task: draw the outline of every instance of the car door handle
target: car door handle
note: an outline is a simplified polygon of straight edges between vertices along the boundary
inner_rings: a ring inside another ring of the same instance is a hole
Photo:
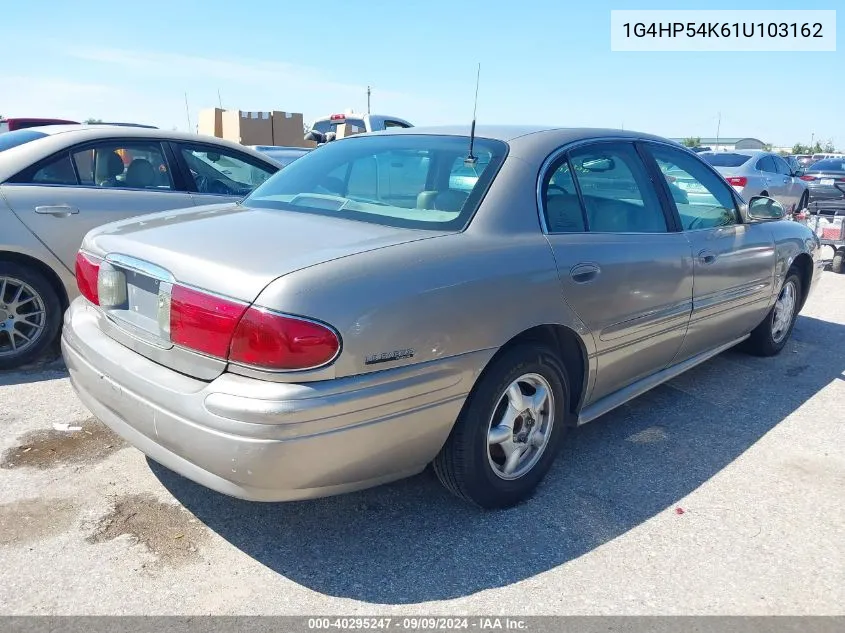
[[[714,263],[717,259],[717,255],[711,251],[703,250],[698,253],[699,260],[702,264],[707,265]]]
[[[68,205],[47,205],[45,206],[35,206],[35,213],[40,214],[51,215],[57,217],[66,217],[70,215],[79,213],[79,209]]]
[[[592,281],[600,274],[600,267],[595,264],[582,263],[575,266],[570,270],[570,278],[577,283],[587,283]]]

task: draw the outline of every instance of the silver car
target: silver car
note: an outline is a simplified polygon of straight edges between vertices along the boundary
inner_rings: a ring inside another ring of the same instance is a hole
[[[85,234],[92,228],[116,220],[168,209],[240,199],[280,169],[280,164],[266,155],[220,139],[134,126],[54,126],[17,130],[0,136],[0,321],[0,369],[15,368],[39,356],[56,339],[63,311],[78,294],[74,271],[76,253]]]
[[[778,201],[786,210],[789,215],[806,208],[808,203],[807,185],[799,178],[803,172],[798,168],[793,167],[783,158],[775,153],[760,151],[735,150],[730,152],[703,152],[699,155],[717,169],[743,198],[747,200],[755,196],[768,196]]]
[[[692,152],[657,137],[616,130],[480,128],[472,144],[464,128],[413,129],[355,136],[331,143],[287,166],[239,204],[220,204],[110,224],[88,234],[76,259],[81,295],[66,311],[62,347],[73,385],[92,413],[157,462],[224,494],[267,502],[317,497],[368,487],[421,472],[429,462],[450,491],[485,508],[509,506],[529,496],[551,465],[566,430],[592,420],[657,385],[737,344],[766,357],[782,351],[798,314],[822,270],[819,241],[805,225],[781,220],[784,208],[768,197],[743,201],[714,169]],[[681,169],[709,195],[675,198],[660,171],[670,164]],[[457,173],[461,188],[449,187]]]

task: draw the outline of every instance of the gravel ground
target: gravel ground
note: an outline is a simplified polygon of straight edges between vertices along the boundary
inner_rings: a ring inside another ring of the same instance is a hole
[[[484,514],[450,497],[429,474],[364,492],[316,501],[266,505],[241,502],[205,490],[151,462],[100,425],[74,396],[60,360],[18,373],[0,374],[0,614],[688,614],[842,614],[845,607],[845,277],[827,273],[797,324],[792,341],[777,359],[759,359],[730,351],[571,434],[563,452],[534,499],[512,510]],[[75,431],[54,431],[53,423],[80,427]]]

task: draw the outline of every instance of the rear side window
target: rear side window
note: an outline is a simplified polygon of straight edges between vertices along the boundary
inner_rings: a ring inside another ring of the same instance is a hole
[[[646,170],[633,145],[628,143],[603,143],[573,150],[568,157],[573,173],[574,179],[578,184],[586,216],[587,229],[592,232],[608,232],[617,233],[640,232],[649,233],[666,232],[668,228],[662,207]]]
[[[407,124],[392,120],[385,120],[384,125],[385,129],[398,128],[406,128],[410,127]]]
[[[120,142],[108,141],[73,152],[73,159],[81,184],[107,188],[159,189],[168,190],[174,189],[170,171],[160,144],[152,142]]]

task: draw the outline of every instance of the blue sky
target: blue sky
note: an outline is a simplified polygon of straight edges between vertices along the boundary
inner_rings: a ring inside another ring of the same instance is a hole
[[[841,150],[845,144],[845,53],[839,52],[659,53],[610,52],[610,9],[837,9],[841,0],[798,2],[740,0],[695,2],[632,2],[525,0],[390,2],[383,1],[333,2],[154,0],[140,2],[32,0],[3,3],[0,52],[4,70],[0,90],[0,115],[132,120],[187,130],[185,92],[194,125],[200,108],[216,106],[219,90],[225,108],[249,110],[283,110],[304,112],[306,120],[349,108],[366,109],[366,85],[372,85],[372,111],[401,116],[417,124],[462,123],[471,120],[476,64],[482,62],[478,120],[485,123],[526,123],[622,127],[669,136],[716,136],[717,116],[721,111],[721,136],[753,136],[778,145],[832,138]],[[836,39],[844,43],[841,10]]]

